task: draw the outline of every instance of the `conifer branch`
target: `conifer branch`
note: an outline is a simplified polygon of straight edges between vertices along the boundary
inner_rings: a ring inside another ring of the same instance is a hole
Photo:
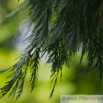
[[[7,82],[5,86],[1,88],[0,89],[0,97],[2,97],[6,94],[11,90],[10,96],[15,97],[15,94],[17,94],[16,99],[18,99],[23,91],[23,86],[27,71],[28,71],[29,68],[31,72],[31,77],[30,81],[31,85],[31,92],[34,88],[36,83],[37,77],[37,72],[39,67],[39,63],[41,58],[45,53],[47,53],[48,59],[46,63],[50,63],[52,64],[51,68],[52,75],[51,73],[51,78],[54,78],[54,84],[50,97],[53,95],[54,89],[57,82],[57,78],[60,70],[62,71],[62,66],[63,68],[64,63],[68,66],[69,66],[71,58],[75,55],[80,48],[82,48],[82,50],[80,62],[81,64],[84,55],[86,54],[87,56],[87,72],[94,68],[98,69],[100,81],[102,80],[103,64],[103,22],[99,21],[103,21],[102,16],[103,18],[103,4],[103,0],[93,0],[95,1],[87,0],[25,0],[22,4],[13,11],[8,17],[12,16],[23,6],[22,14],[28,10],[29,10],[29,28],[34,23],[35,25],[30,36],[26,39],[30,44],[25,50],[23,54],[21,55],[20,59],[16,64],[9,68],[0,70],[0,73],[3,73],[9,70],[12,72],[10,76],[7,77],[11,78],[11,80]],[[81,43],[83,45],[80,47]]]

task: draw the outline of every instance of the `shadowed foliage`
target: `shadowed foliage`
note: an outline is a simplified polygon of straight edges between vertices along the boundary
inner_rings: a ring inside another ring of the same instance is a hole
[[[20,58],[18,62],[11,67],[6,69],[0,69],[0,73],[4,73],[5,71],[10,70],[10,72],[12,72],[10,76],[11,80],[7,82],[5,86],[1,88],[0,89],[0,97],[2,97],[10,90],[11,90],[10,97],[11,95],[13,99],[16,93],[17,94],[16,99],[18,99],[23,91],[23,86],[26,74],[28,69],[30,69],[31,77],[30,82],[32,87],[31,91],[33,90],[37,79],[37,73],[39,66],[38,68],[41,59],[44,54],[48,54],[47,55],[48,58],[46,63],[51,63],[51,76],[50,76],[54,81],[54,85],[50,95],[50,97],[52,97],[59,73],[61,78],[62,74],[62,68],[65,63],[69,68],[70,61],[72,57],[76,55],[77,51],[81,49],[81,57],[80,62],[81,64],[84,54],[88,55],[87,56],[87,73],[91,69],[92,69],[96,68],[99,74],[98,73],[101,82],[102,78],[103,66],[103,13],[103,1],[101,0],[25,0],[22,4],[18,6],[15,10],[8,15],[9,18],[21,9],[20,13],[22,16],[25,12],[29,11],[29,19],[26,21],[29,23],[29,27],[30,29],[33,23],[35,24],[35,25],[33,29],[31,30],[31,35],[24,40],[27,41],[30,43],[29,45],[24,51],[19,58]]]

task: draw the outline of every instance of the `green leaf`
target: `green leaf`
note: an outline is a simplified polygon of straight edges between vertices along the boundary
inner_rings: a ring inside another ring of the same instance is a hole
[[[16,8],[9,14],[8,13],[7,18],[14,16],[17,11],[19,11],[19,9],[28,1],[26,0]]]

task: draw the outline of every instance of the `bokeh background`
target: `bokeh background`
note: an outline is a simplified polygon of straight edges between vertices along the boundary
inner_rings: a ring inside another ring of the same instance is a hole
[[[51,70],[50,64],[46,65],[45,62],[45,57],[43,58],[42,59],[39,70],[38,71],[38,81],[32,93],[30,93],[31,88],[29,82],[30,77],[29,74],[27,76],[25,81],[23,93],[20,98],[19,100],[15,101],[15,99],[12,100],[8,98],[9,93],[2,98],[0,99],[0,103],[60,103],[60,95],[102,95],[103,93],[103,85],[102,81],[100,86],[97,69],[91,70],[86,76],[86,56],[85,56],[81,65],[79,66],[78,66],[80,58],[80,52],[79,50],[77,54],[73,59],[72,57],[71,63],[69,68],[64,65],[63,67],[62,76],[62,81],[59,76],[59,78],[52,98],[49,98],[53,85],[54,84],[50,84],[51,79],[50,76],[50,68]],[[13,17],[9,18],[7,18],[7,15],[13,10],[21,3],[23,2],[23,0],[19,0],[21,1],[19,3],[18,0],[0,0],[0,69],[3,68],[7,68],[11,66],[18,61],[15,59],[20,53],[28,44],[22,43],[24,35],[27,31],[27,24],[25,23],[24,22],[29,18],[28,13],[26,13],[22,16],[20,17],[17,15]],[[9,74],[9,72],[7,72],[3,74],[0,74],[0,87],[4,86],[5,82],[9,80],[6,78]],[[28,35],[31,33],[29,32],[27,35]]]

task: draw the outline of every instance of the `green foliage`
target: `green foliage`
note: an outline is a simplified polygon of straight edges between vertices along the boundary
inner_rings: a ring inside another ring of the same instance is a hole
[[[92,0],[94,1],[86,0],[34,0],[26,0],[10,14],[9,17],[14,15],[21,7],[23,5],[25,6],[21,12],[23,13],[29,9],[29,13],[30,17],[28,21],[29,23],[29,27],[31,27],[32,23],[35,23],[35,27],[32,30],[32,31],[31,35],[27,38],[24,40],[29,42],[30,44],[25,50],[23,54],[21,55],[20,59],[16,64],[9,68],[5,70],[0,70],[0,73],[2,73],[9,69],[13,73],[9,76],[13,78],[12,79],[6,83],[6,85],[0,89],[1,91],[1,97],[3,97],[11,88],[12,90],[10,96],[14,97],[17,91],[17,95],[16,98],[17,100],[20,96],[23,90],[23,86],[26,74],[28,69],[30,69],[31,73],[31,77],[30,81],[32,88],[31,90],[33,90],[36,82],[37,77],[37,73],[40,59],[46,52],[48,57],[47,63],[51,63],[52,67],[51,72],[52,72],[51,77],[54,81],[54,84],[50,97],[52,97],[59,73],[61,73],[61,77],[62,75],[62,68],[64,63],[68,66],[69,66],[71,58],[75,55],[80,48],[81,47],[82,49],[81,58],[80,62],[81,64],[84,54],[87,54],[87,72],[91,69],[97,68],[98,69],[100,81],[102,80],[103,54],[103,25],[102,27],[103,21],[102,19],[103,15],[103,1],[101,0]]]

